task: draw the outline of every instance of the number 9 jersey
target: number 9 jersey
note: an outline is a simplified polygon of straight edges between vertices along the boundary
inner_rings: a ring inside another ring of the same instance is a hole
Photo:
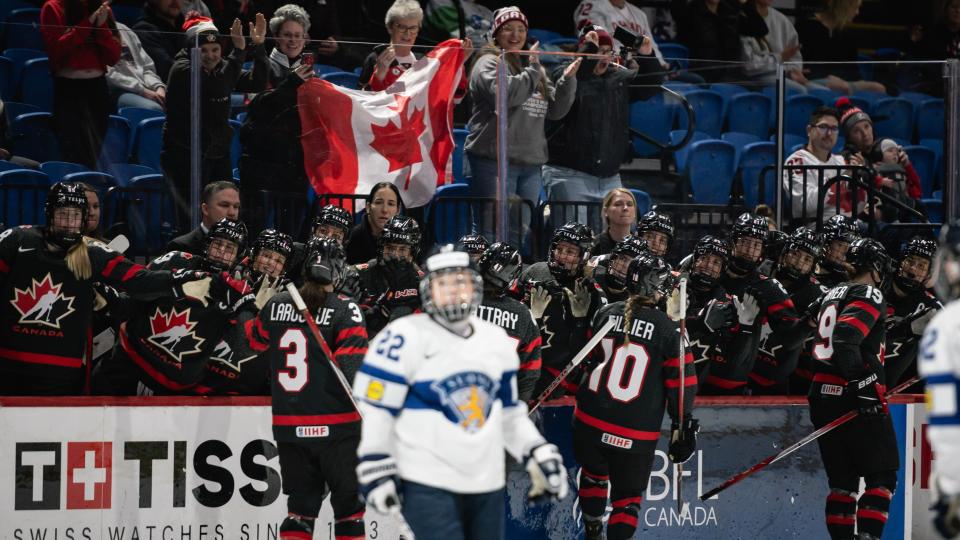
[[[294,305],[289,294],[285,291],[277,294],[266,303],[257,316],[246,324],[246,333],[252,350],[267,356],[270,367],[274,438],[278,441],[302,443],[321,442],[345,435],[356,435],[359,431],[360,418],[310,329]],[[367,332],[362,314],[356,303],[341,295],[328,293],[324,302],[314,315],[318,327],[334,356],[334,360],[348,381],[352,381],[367,350]]]
[[[918,371],[925,378],[929,424],[927,435],[937,458],[934,462],[934,474],[937,478],[937,486],[941,494],[952,496],[960,493],[960,410],[960,335],[960,302],[954,301],[948,305],[930,321],[923,335],[920,345]]]

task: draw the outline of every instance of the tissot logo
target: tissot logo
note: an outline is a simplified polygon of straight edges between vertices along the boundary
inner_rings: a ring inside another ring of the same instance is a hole
[[[112,480],[112,442],[68,442],[67,446],[66,489],[66,509],[110,508]],[[17,443],[16,448],[16,460],[17,487],[15,497],[15,510],[40,510],[60,508],[60,499],[62,475],[61,464],[61,443]]]

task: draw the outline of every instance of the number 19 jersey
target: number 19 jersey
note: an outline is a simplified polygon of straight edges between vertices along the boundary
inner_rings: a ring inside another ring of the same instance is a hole
[[[635,307],[628,322],[624,314],[626,302],[617,302],[601,309],[594,319],[593,328],[595,332],[612,316],[615,320],[615,326],[601,342],[603,361],[594,367],[581,383],[576,396],[575,421],[590,429],[602,445],[629,451],[644,447],[640,441],[656,441],[659,437],[665,406],[669,407],[671,418],[679,419],[680,359],[680,333],[678,325],[662,311],[649,307]],[[691,352],[684,352],[684,415],[690,414],[698,385]],[[625,331],[630,338],[624,341]]]
[[[882,292],[878,288],[864,284],[848,282],[831,289],[822,302],[812,352],[815,367],[814,382],[844,388],[847,382],[860,379],[874,373],[878,375],[880,384],[885,383],[884,370],[886,305]],[[810,395],[821,394],[825,391],[815,384]]]
[[[246,331],[251,349],[267,357],[270,368],[274,438],[278,441],[306,444],[326,441],[333,437],[358,433],[360,417],[307,324],[295,307],[288,292],[280,292],[266,303],[256,318],[247,323]],[[367,332],[362,314],[358,306],[348,298],[329,292],[323,305],[314,315],[316,323],[340,370],[350,383],[359,368],[367,349]]]

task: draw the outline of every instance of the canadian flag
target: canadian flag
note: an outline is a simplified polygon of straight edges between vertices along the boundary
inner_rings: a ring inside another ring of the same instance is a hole
[[[404,204],[409,207],[422,206],[430,201],[437,187],[447,181],[447,164],[454,147],[452,132],[452,109],[454,93],[462,75],[463,49],[459,40],[449,40],[440,44],[420,59],[390,87],[381,92],[367,92],[340,87],[323,80],[313,79],[300,86],[298,96],[306,170],[314,189],[320,194],[368,194],[374,184],[384,181],[392,182],[400,190]]]

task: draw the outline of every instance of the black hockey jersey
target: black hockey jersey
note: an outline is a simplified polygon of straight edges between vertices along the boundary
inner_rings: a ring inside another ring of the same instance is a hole
[[[541,354],[541,338],[539,329],[528,308],[520,302],[507,296],[485,296],[476,313],[477,317],[497,325],[504,329],[509,337],[517,341],[516,348],[520,362],[517,376],[518,396],[520,401],[528,402],[532,399],[535,385],[538,379],[542,365]]]
[[[829,290],[820,310],[814,345],[812,350],[815,363],[815,372],[810,392],[811,396],[820,395],[823,385],[832,385],[841,389],[851,380],[858,380],[875,373],[879,376],[879,384],[885,384],[884,363],[886,308],[884,297],[880,289],[868,285],[849,282]]]
[[[202,378],[211,354],[221,339],[228,321],[232,314],[230,307],[220,305],[220,300],[226,300],[228,306],[235,306],[242,299],[252,304],[253,295],[249,285],[244,281],[236,280],[224,272],[213,277],[210,294],[216,296],[205,306],[198,300],[190,298],[178,299],[165,299],[150,303],[141,303],[134,311],[134,315],[120,326],[119,341],[122,348],[141,372],[141,382],[160,393],[192,391],[206,393],[203,388],[193,388]],[[170,252],[149,263],[150,269],[199,269],[200,259],[186,252]]]
[[[247,337],[246,325],[256,317],[257,313],[254,309],[245,309],[235,314],[227,323],[222,337],[210,354],[210,359],[205,366],[205,373],[196,388],[198,392],[209,395],[270,395],[269,381],[270,377],[268,360],[252,348]]]
[[[732,298],[721,286],[717,285],[708,291],[698,291],[692,287],[688,288],[688,304],[686,310],[686,329],[689,344],[688,349],[692,355],[694,363],[701,369],[706,368],[711,360],[716,356],[731,355],[734,351],[725,352],[720,349],[721,345],[729,345],[732,341],[723,339],[727,332],[711,332],[702,319],[702,310],[712,299],[724,302],[732,302]]]
[[[673,419],[679,420],[680,356],[680,337],[679,326],[660,310],[648,307],[636,307],[631,315],[628,343],[624,344],[626,302],[617,302],[600,309],[594,319],[593,330],[597,330],[611,317],[615,317],[616,324],[601,342],[602,360],[585,376],[576,394],[575,420],[593,434],[601,445],[628,451],[637,448],[640,441],[650,441],[659,439],[665,406]],[[688,351],[684,356],[684,415],[691,413],[697,386],[692,354]]]
[[[180,294],[169,272],[152,272],[128,260],[99,241],[87,239],[87,249],[92,269],[92,277],[79,281],[69,268],[63,255],[50,253],[47,249],[42,227],[23,226],[0,232],[0,293],[5,299],[0,306],[0,380],[0,393],[10,395],[69,395],[81,392],[89,366],[83,361],[92,338],[91,323],[95,297],[93,283],[100,282],[114,286],[140,299],[149,299]]]
[[[270,367],[274,438],[278,441],[304,443],[325,441],[332,437],[360,432],[360,415],[353,406],[311,330],[295,307],[288,292],[281,292],[268,301],[258,315],[245,326],[251,348],[266,358]],[[342,295],[328,294],[323,308],[315,314],[315,320],[340,370],[351,383],[364,358],[368,344],[365,322],[360,308],[354,301]]]
[[[588,341],[590,333],[590,321],[597,311],[607,304],[606,298],[598,284],[590,278],[584,278],[591,292],[591,302],[585,317],[579,318],[573,316],[570,307],[570,302],[562,287],[551,274],[546,262],[537,262],[526,268],[521,277],[522,287],[528,291],[538,285],[546,287],[550,292],[552,298],[539,322],[539,327],[542,341],[541,345],[542,367],[539,380],[534,391],[535,397],[558,376],[574,356]],[[553,397],[559,397],[566,393],[576,393],[576,385],[568,380],[562,383]]]
[[[376,260],[372,260],[367,263],[356,265],[358,288],[355,297],[363,310],[369,335],[374,336],[389,322],[397,318],[414,313],[420,312],[421,306],[418,288],[410,288],[400,291],[391,291],[385,268]],[[424,274],[417,267],[416,272],[420,279]],[[388,294],[400,296],[395,298],[388,298]]]
[[[758,348],[758,352],[753,369],[749,375],[752,385],[763,393],[783,393],[786,389],[790,376],[798,370],[805,374],[809,373],[808,378],[812,377],[812,367],[809,347],[804,348],[814,333],[814,328],[807,324],[797,325],[794,331],[803,334],[802,339],[791,343],[789,347],[784,345],[784,340],[773,337],[771,325],[767,321],[761,329],[761,338]],[[797,311],[802,311],[828,291],[811,277],[800,283],[789,284],[786,288],[791,300]]]
[[[926,323],[936,312],[944,307],[930,292],[922,291],[901,296],[891,290],[883,294],[887,302],[886,311],[887,315],[886,326],[885,366],[887,384],[893,386],[900,383],[902,379],[916,374],[916,361],[919,341]]]

